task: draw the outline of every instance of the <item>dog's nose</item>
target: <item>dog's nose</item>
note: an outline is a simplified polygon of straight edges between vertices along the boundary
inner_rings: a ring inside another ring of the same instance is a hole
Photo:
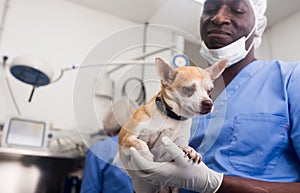
[[[210,100],[203,100],[201,103],[201,114],[206,114],[210,112],[213,106],[213,102]]]
[[[211,109],[213,105],[213,102],[210,100],[203,100],[201,103],[202,107],[207,109]]]

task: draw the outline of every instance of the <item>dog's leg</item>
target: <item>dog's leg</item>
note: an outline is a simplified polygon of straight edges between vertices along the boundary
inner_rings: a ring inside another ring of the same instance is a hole
[[[122,152],[126,149],[128,150],[130,147],[134,147],[142,156],[151,161],[155,160],[154,159],[154,155],[150,152],[149,148],[145,142],[139,139],[134,135],[128,135],[123,138],[124,139],[122,142],[122,147],[119,147],[121,151]],[[156,186],[152,184],[146,183],[145,181],[141,181],[140,179],[136,177],[133,170],[127,170],[132,179],[132,182],[135,193],[157,193],[160,188],[161,187]],[[122,153],[121,154],[120,152],[121,160],[122,158]],[[125,166],[126,168],[126,163],[123,163]]]
[[[142,156],[151,161],[155,160],[154,159],[154,156],[150,151],[148,146],[147,143],[137,138],[136,136],[132,135],[130,136],[128,136],[124,142],[124,147],[127,148],[134,147]]]
[[[182,148],[182,149],[186,155],[190,159],[195,163],[199,164],[201,162],[202,158],[201,154],[200,154],[195,150],[191,147],[187,146],[183,147]]]

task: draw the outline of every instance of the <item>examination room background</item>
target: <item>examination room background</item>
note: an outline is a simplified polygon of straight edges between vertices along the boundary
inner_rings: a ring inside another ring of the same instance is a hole
[[[4,55],[8,56],[10,61],[15,57],[25,54],[34,54],[47,60],[50,65],[59,69],[67,68],[73,65],[80,65],[88,53],[95,45],[119,30],[144,24],[123,18],[75,3],[71,1],[63,0],[11,0],[7,12],[4,24],[1,29],[0,49],[1,59]],[[58,82],[42,87],[37,90],[31,103],[27,103],[31,88],[32,87],[19,82],[13,78],[9,77],[16,100],[20,108],[22,115],[26,116],[37,117],[41,119],[50,121],[54,127],[67,130],[76,128],[76,121],[74,117],[73,100],[74,85],[78,71],[74,70],[65,74]],[[300,61],[300,57],[299,53],[300,47],[299,42],[300,26],[298,25],[300,17],[300,11],[292,14],[280,21],[268,27],[264,36],[262,46],[256,51],[259,59],[281,59],[287,61]],[[6,91],[3,79],[4,74],[1,74],[0,83],[1,92],[0,93],[0,122],[3,123],[8,115],[16,113],[10,97]],[[85,129],[92,132],[98,129],[99,125],[90,124],[88,115],[86,121]],[[156,79],[155,70],[149,67],[145,71],[145,76],[150,79]],[[152,85],[147,88],[147,100],[157,91],[156,85]],[[192,19],[193,31],[189,33],[197,34],[198,18],[194,16]],[[97,112],[100,120],[105,108],[101,108],[102,103],[98,102],[99,107]],[[149,18],[149,23],[160,23],[155,16]],[[3,8],[6,0],[0,0],[1,16],[3,16]],[[97,82],[97,76],[91,80],[87,80],[86,84]],[[171,17],[178,17],[177,15],[170,10]],[[163,37],[172,35],[162,31]],[[168,25],[165,21],[161,21],[161,24]],[[169,60],[171,60],[171,56],[167,56],[163,54]],[[160,33],[157,33],[157,38],[161,38]],[[113,76],[117,79],[118,73]],[[176,4],[177,0],[171,0]],[[185,30],[183,26],[180,30]],[[142,54],[141,50],[138,54]],[[92,68],[89,72],[93,72]]]

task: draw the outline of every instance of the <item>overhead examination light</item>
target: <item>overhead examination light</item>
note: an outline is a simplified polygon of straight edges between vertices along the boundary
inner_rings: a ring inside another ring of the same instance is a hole
[[[39,57],[32,55],[26,55],[24,56],[20,56],[13,59],[11,63],[7,66],[9,67],[9,71],[13,76],[13,77],[26,84],[32,85],[33,87],[28,101],[31,102],[35,89],[41,86],[45,86],[50,84],[56,82],[63,76],[64,72],[73,70],[77,69],[77,70],[85,68],[91,68],[93,67],[106,66],[107,64],[119,66],[111,70],[112,72],[130,64],[149,64],[154,65],[153,61],[138,60],[138,58],[134,60],[116,62],[106,63],[93,64],[81,66],[74,66],[67,68],[58,70],[60,75],[54,74],[54,69],[49,67],[49,65],[46,61]],[[3,65],[6,69],[6,60],[9,58],[5,56],[3,59]],[[149,56],[153,53],[148,53]],[[9,87],[8,81],[6,81]]]
[[[53,77],[53,72],[48,66],[46,62],[42,59],[34,56],[28,55],[27,56],[23,56],[15,58],[10,65],[10,71],[13,76],[19,80],[27,84],[29,84],[35,87],[48,85]]]
[[[45,86],[51,83],[52,79],[53,79],[54,73],[52,69],[49,66],[46,61],[36,56],[30,55],[26,55],[24,56],[16,57],[11,63],[9,66],[10,73],[17,79],[25,83],[33,86],[29,99],[29,102],[31,102],[35,89],[36,88],[41,86]]]

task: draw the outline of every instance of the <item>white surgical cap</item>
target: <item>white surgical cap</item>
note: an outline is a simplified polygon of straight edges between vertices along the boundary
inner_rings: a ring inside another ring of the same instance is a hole
[[[255,22],[256,28],[255,37],[254,42],[255,40],[255,45],[254,43],[255,48],[259,47],[261,43],[261,39],[264,31],[267,25],[267,19],[265,15],[266,10],[267,6],[267,0],[249,0],[250,3],[253,9],[255,17]]]
[[[132,112],[137,109],[137,107],[133,102],[126,98],[123,98],[113,103],[106,109],[105,114],[103,120],[103,128],[105,132],[109,135],[114,134],[112,133],[118,132],[121,128],[128,120],[129,119]]]

